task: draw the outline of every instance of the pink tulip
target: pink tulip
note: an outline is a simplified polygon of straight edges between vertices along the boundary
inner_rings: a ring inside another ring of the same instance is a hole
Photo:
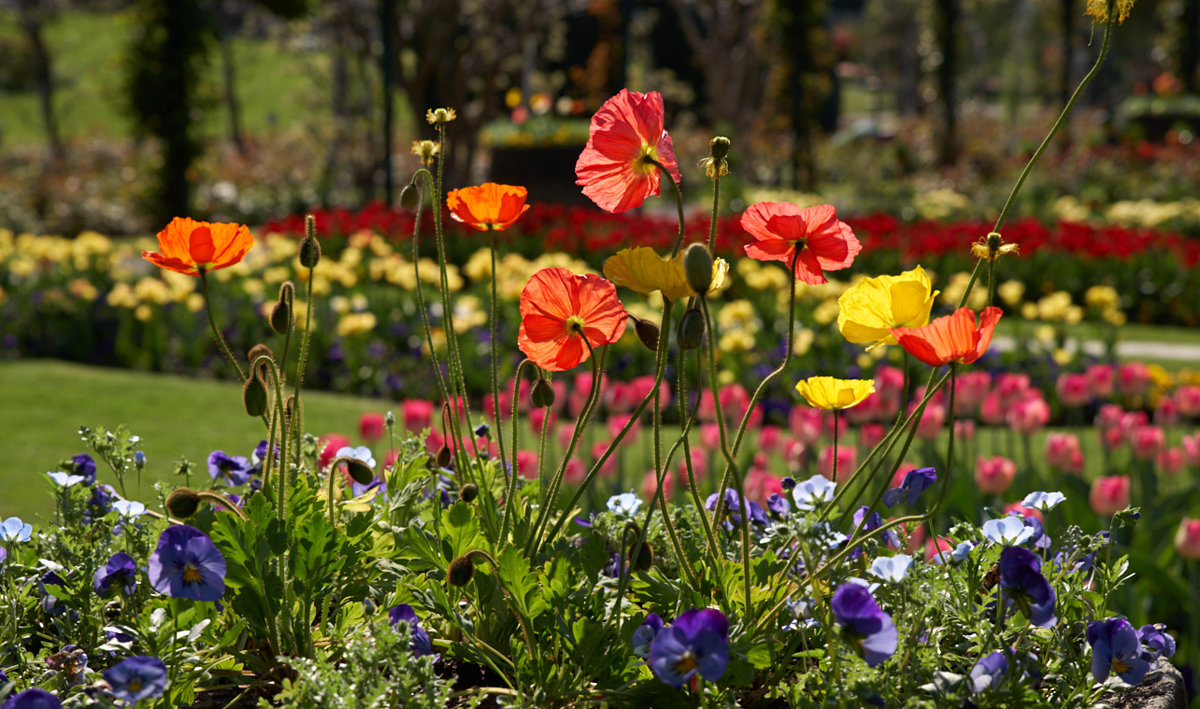
[[[946,410],[944,406],[930,401],[926,406],[916,427],[915,436],[922,440],[936,440],[946,422]]]
[[[1116,427],[1120,425],[1123,419],[1125,412],[1120,405],[1109,403],[1101,405],[1094,422],[1095,426],[1101,429],[1106,429]]]
[[[789,427],[794,435],[803,443],[810,446],[819,441],[822,435],[823,423],[823,415],[822,410],[798,405],[792,407],[789,416]]]
[[[646,473],[641,486],[641,494],[644,499],[648,500],[652,500],[658,489],[657,479],[655,471],[651,470]],[[663,494],[668,500],[672,498],[675,486],[674,473],[669,470],[665,472],[663,482]]]
[[[950,553],[955,549],[956,543],[948,537],[939,537],[936,542],[932,539],[927,540],[925,546],[925,561],[932,562],[937,558],[937,563],[941,563],[950,559]]]
[[[1186,462],[1184,451],[1179,447],[1171,447],[1163,450],[1158,454],[1156,462],[1159,471],[1171,475],[1176,475],[1183,471],[1186,466]]]
[[[621,431],[631,419],[631,415],[627,413],[618,413],[610,416],[606,422],[607,434],[610,439],[614,439],[619,435]],[[640,419],[633,424],[625,435],[620,445],[634,445],[640,431]]]
[[[992,384],[991,377],[987,372],[974,370],[961,374],[957,377],[955,392],[956,415],[971,416],[976,413],[986,396],[990,393]]]
[[[1192,385],[1184,385],[1175,390],[1173,397],[1179,412],[1184,417],[1191,418],[1195,418],[1200,415],[1200,386]]]
[[[534,408],[530,410],[528,417],[529,422],[535,434],[541,435],[542,427],[546,425],[553,429],[557,419],[557,415],[553,409],[538,408]]]
[[[1156,425],[1166,427],[1175,426],[1179,421],[1180,413],[1175,401],[1171,397],[1164,396],[1159,399],[1153,413],[1153,420]]]
[[[858,447],[865,452],[872,450],[883,438],[886,432],[884,426],[878,423],[868,423],[861,426],[858,433]]]
[[[999,393],[1002,401],[1007,406],[1026,398],[1026,393],[1030,390],[1030,378],[1028,374],[1004,373],[997,378],[996,389]]]
[[[768,497],[773,493],[782,495],[782,478],[773,475],[764,469],[755,467],[751,469],[746,475],[744,487],[746,495],[749,499],[755,500],[765,504]]]
[[[705,423],[700,425],[700,445],[704,448],[711,451],[720,451],[720,427],[715,423]]]
[[[837,482],[843,482],[849,480],[854,473],[857,466],[857,451],[853,446],[839,445],[837,452]],[[821,451],[818,461],[818,473],[827,479],[833,480],[833,457],[834,449],[831,445]]]
[[[1082,454],[1080,443],[1075,434],[1052,432],[1047,434],[1045,445],[1045,459],[1052,467],[1062,470],[1076,473],[1081,472]]]
[[[372,444],[383,438],[385,430],[385,420],[383,414],[373,413],[365,413],[360,416],[359,427],[360,436],[367,444]]]
[[[621,453],[618,447],[605,461],[598,471],[599,477],[608,478],[616,474],[618,465],[618,457]],[[603,455],[610,443],[606,441],[598,441],[593,445],[591,453],[593,461],[598,461]]]
[[[1102,446],[1109,451],[1114,451],[1121,448],[1128,442],[1127,438],[1119,426],[1110,428],[1099,429],[1100,441]]]
[[[1016,402],[1009,411],[1006,417],[1007,424],[1014,432],[1024,435],[1029,435],[1044,428],[1049,421],[1051,411],[1047,403],[1041,397],[1039,392],[1034,395]]]
[[[1183,518],[1174,539],[1174,543],[1178,554],[1183,558],[1193,560],[1200,559],[1200,519]]]
[[[538,456],[534,451],[522,450],[517,452],[517,471],[519,476],[524,479],[530,480],[534,480],[538,478]]]
[[[317,444],[318,458],[318,464],[321,469],[327,468],[334,458],[337,451],[344,447],[348,447],[352,445],[350,439],[341,434],[326,434],[319,439]]]
[[[1093,510],[1101,516],[1110,516],[1130,505],[1130,476],[1111,476],[1097,478],[1092,484],[1089,497],[1089,502]]]
[[[1001,456],[986,458],[980,456],[977,460],[977,465],[975,471],[975,482],[980,491],[985,494],[1003,494],[1010,488],[1017,471],[1016,462]]]
[[[1187,465],[1192,468],[1200,468],[1200,431],[1189,436],[1183,436],[1181,444]]]
[[[759,435],[759,449],[764,452],[769,453],[777,453],[781,444],[781,430],[776,426],[767,425],[760,428]]]
[[[708,457],[706,453],[698,448],[690,448],[690,455],[692,472],[697,482],[703,481],[707,473]],[[686,461],[680,460],[677,467],[678,475],[682,481],[688,481],[688,475]]]
[[[954,430],[956,438],[965,441],[970,441],[975,438],[976,430],[976,425],[974,421],[970,419],[961,419],[954,422]]]
[[[1074,407],[1086,405],[1092,398],[1090,383],[1086,374],[1070,373],[1065,373],[1060,375],[1056,383],[1056,392],[1061,404],[1066,407]]]
[[[810,446],[798,439],[791,439],[784,444],[783,449],[783,456],[789,471],[798,471],[804,466]]]
[[[587,471],[583,463],[577,457],[572,457],[567,463],[564,472],[564,482],[571,484],[577,484],[582,483],[586,476]]]
[[[1154,460],[1165,446],[1165,433],[1162,428],[1155,426],[1143,425],[1134,430],[1131,443],[1133,456],[1141,460]]]
[[[984,423],[991,426],[998,426],[1004,424],[1007,411],[999,391],[994,390],[986,395],[980,407],[980,416]]]
[[[421,430],[431,427],[434,406],[432,402],[424,400],[404,400],[401,406],[405,429],[418,434]]]
[[[1016,512],[1027,518],[1035,518],[1044,524],[1044,518],[1042,512],[1037,509],[1023,506],[1021,502],[1017,501],[1007,505],[1003,508],[1004,514],[1009,514]]]
[[[890,488],[896,488],[901,486],[907,473],[918,468],[917,466],[906,462],[902,462],[897,469],[891,481]]]
[[[1151,384],[1151,380],[1148,368],[1140,362],[1123,363],[1118,367],[1116,377],[1117,389],[1123,396],[1130,397],[1140,396],[1146,392]]]

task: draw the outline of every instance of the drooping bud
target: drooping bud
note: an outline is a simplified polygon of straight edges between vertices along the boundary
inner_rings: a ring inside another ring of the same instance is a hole
[[[350,477],[356,482],[362,485],[368,485],[374,478],[374,472],[365,462],[356,458],[348,457],[342,457],[334,460],[334,467],[342,463],[346,464]]]
[[[452,452],[448,445],[444,444],[439,450],[436,457],[436,462],[439,467],[444,468],[448,468],[452,461]]]
[[[450,584],[457,587],[463,587],[472,580],[475,570],[473,563],[469,557],[464,555],[453,560],[448,567],[447,578]]]
[[[276,303],[273,307],[269,317],[271,327],[277,334],[287,334],[293,328],[293,316],[291,304],[294,297],[294,285],[289,281],[285,281],[280,287],[279,295]]]
[[[689,246],[684,255],[684,272],[689,286],[698,296],[703,296],[707,293],[712,282],[713,264],[712,256],[706,245],[699,243],[694,243]]]
[[[538,379],[534,384],[531,391],[530,396],[531,403],[538,408],[545,408],[553,406],[555,402],[556,395],[553,387],[548,380],[542,379]]]
[[[182,520],[192,517],[198,511],[201,501],[199,494],[195,491],[188,488],[180,488],[173,491],[167,498],[165,504],[167,510],[172,517]]]
[[[417,209],[419,201],[419,190],[414,184],[410,183],[401,190],[399,198],[399,203],[402,209],[412,212]]]
[[[659,343],[660,331],[659,326],[649,321],[638,318],[630,313],[630,317],[634,320],[634,325],[635,333],[641,343],[647,348],[652,351],[657,351]]]
[[[478,486],[474,483],[467,483],[460,488],[459,493],[459,498],[465,502],[472,502],[478,497]]]
[[[308,215],[305,222],[306,228],[306,233],[300,244],[299,251],[299,259],[302,266],[310,269],[315,268],[319,262],[321,255],[321,247],[315,233],[315,217],[312,215]]]
[[[273,353],[267,345],[259,343],[253,346],[248,353],[248,359],[251,365],[255,367],[255,362],[261,357],[266,356],[272,361],[274,361]]]
[[[260,377],[256,375],[252,375],[244,382],[242,394],[243,405],[247,415],[253,417],[259,417],[265,414],[268,404],[268,393],[265,385]]]
[[[695,349],[701,345],[705,331],[705,320],[700,310],[694,308],[685,312],[679,323],[678,332],[678,340],[681,349],[686,350]]]
[[[651,568],[653,564],[654,556],[653,551],[649,543],[643,541],[638,550],[638,544],[636,540],[628,549],[630,568],[634,571],[645,571]],[[633,553],[637,551],[636,557]]]

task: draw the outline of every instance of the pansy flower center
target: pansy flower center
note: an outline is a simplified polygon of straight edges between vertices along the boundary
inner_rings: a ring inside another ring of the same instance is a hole
[[[686,675],[698,667],[698,662],[695,654],[691,650],[687,650],[681,657],[675,666],[675,671],[680,675]]]
[[[200,583],[203,579],[201,573],[194,564],[189,563],[185,567],[183,573],[183,579],[185,583]]]
[[[1112,669],[1119,675],[1129,672],[1130,668],[1129,665],[1119,658],[1114,658],[1112,661]]]
[[[126,689],[131,692],[138,692],[142,690],[143,686],[141,679],[135,678],[130,680],[126,686]]]

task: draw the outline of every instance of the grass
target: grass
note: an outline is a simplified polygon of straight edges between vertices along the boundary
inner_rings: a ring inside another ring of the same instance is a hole
[[[183,456],[202,467],[209,453],[218,448],[235,455],[249,455],[264,435],[261,424],[247,417],[241,409],[240,387],[229,382],[201,381],[174,376],[105,369],[54,361],[36,360],[0,363],[0,377],[5,393],[5,404],[0,409],[0,429],[7,434],[0,439],[0,481],[0,519],[14,514],[28,519],[47,518],[53,510],[53,496],[44,472],[56,470],[59,462],[87,450],[77,435],[78,426],[115,428],[122,423],[142,437],[148,462],[138,491],[133,489],[137,482],[126,480],[130,497],[148,502],[154,501],[153,482],[168,480],[175,468],[174,462]],[[316,392],[304,395],[307,431],[354,433],[360,413],[387,410],[389,402]],[[97,479],[116,484],[111,472],[102,466]]]

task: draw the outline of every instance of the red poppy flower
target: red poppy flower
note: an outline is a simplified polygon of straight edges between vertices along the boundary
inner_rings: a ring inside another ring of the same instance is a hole
[[[187,275],[197,276],[202,270],[206,272],[228,267],[239,263],[254,244],[254,239],[247,226],[238,224],[198,222],[187,217],[176,217],[157,236],[161,253],[144,251],[143,258],[163,268]]]
[[[604,210],[614,213],[623,212],[641,205],[648,195],[660,195],[660,169],[649,161],[655,161],[665,167],[677,182],[681,179],[671,139],[664,129],[664,110],[662,96],[657,91],[644,94],[623,89],[619,94],[609,99],[592,117],[589,139],[576,164],[577,185],[583,186],[583,193]]]
[[[493,230],[497,231],[504,230],[518,219],[530,207],[526,203],[527,191],[525,187],[505,185],[493,183],[485,183],[478,186],[467,187],[450,191],[445,198],[453,219],[482,231]]]
[[[977,325],[975,313],[969,308],[961,308],[950,315],[935,319],[927,325],[917,328],[894,328],[889,331],[904,350],[926,364],[937,367],[953,362],[969,364],[977,360],[988,348],[992,339],[995,327],[1002,314],[1001,309],[993,306],[983,310]]]
[[[757,260],[780,261],[790,265],[795,257],[797,249],[801,249],[795,267],[795,279],[808,284],[821,284],[827,281],[822,271],[843,269],[849,266],[862,248],[851,227],[837,218],[834,207],[830,205],[820,205],[803,209],[791,203],[765,202],[752,205],[741,216],[741,227],[755,240],[744,245],[746,255]]]
[[[596,275],[578,275],[565,268],[546,268],[535,273],[523,289],[520,300],[521,323],[518,338],[519,348],[538,366],[551,371],[568,370],[587,360],[590,354],[588,342],[592,348],[616,342],[625,331],[627,315],[612,283]]]

